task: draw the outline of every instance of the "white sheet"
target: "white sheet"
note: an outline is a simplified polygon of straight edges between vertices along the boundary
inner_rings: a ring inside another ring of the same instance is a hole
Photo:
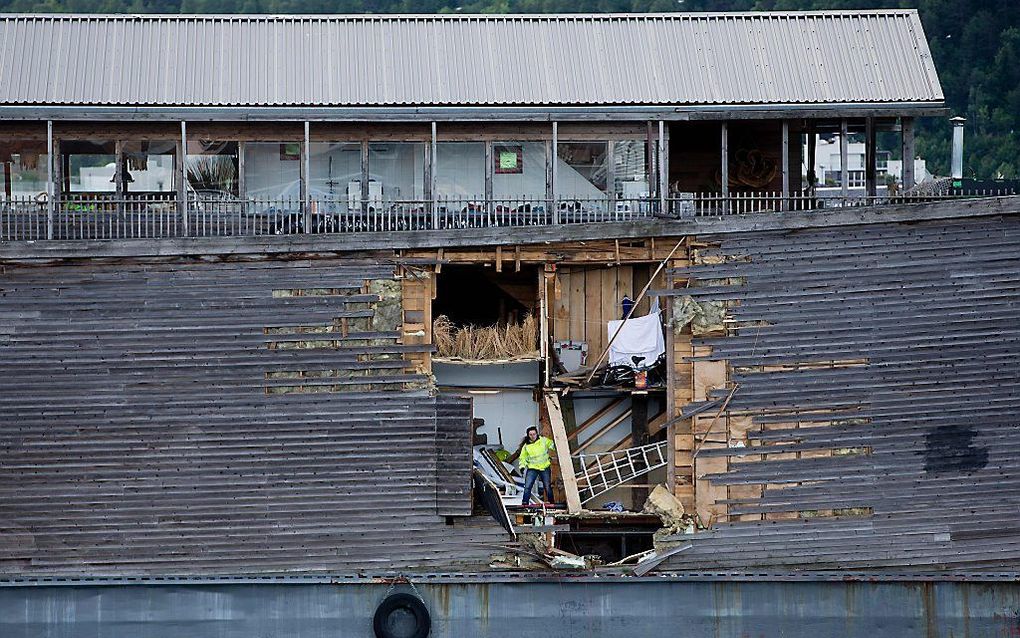
[[[609,360],[609,365],[624,365],[634,368],[633,356],[645,357],[640,366],[650,366],[665,350],[664,337],[660,319],[660,311],[656,310],[645,316],[632,318],[624,322],[620,320],[613,320],[608,322],[608,339],[612,339],[620,325],[624,323],[623,328],[610,347]]]

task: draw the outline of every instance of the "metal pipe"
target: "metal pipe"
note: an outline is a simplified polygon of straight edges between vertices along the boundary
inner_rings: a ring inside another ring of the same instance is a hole
[[[963,151],[965,118],[958,116],[950,119],[953,127],[951,170],[951,176],[954,181],[962,180],[963,174]]]

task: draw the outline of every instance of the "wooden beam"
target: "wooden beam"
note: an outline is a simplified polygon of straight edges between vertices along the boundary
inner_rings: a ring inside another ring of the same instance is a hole
[[[639,447],[648,444],[649,413],[648,408],[648,394],[644,392],[636,392],[631,395],[631,431],[632,447]],[[632,504],[636,510],[647,498],[647,488],[637,488],[631,493],[633,499]]]
[[[550,163],[551,164],[549,177],[550,181],[548,187],[550,202],[550,207],[552,211],[552,219],[554,224],[559,224],[558,205],[557,199],[558,197],[558,122],[554,121],[552,123]]]
[[[312,222],[311,199],[309,184],[311,178],[310,171],[310,122],[304,121],[304,135],[301,150],[301,160],[299,182],[300,186],[299,193],[302,202],[302,206],[304,213],[304,233],[313,233]]]
[[[808,125],[807,135],[808,137],[807,161],[808,165],[807,170],[808,188],[809,192],[813,194],[817,185],[816,163],[817,155],[816,149],[817,141],[817,135],[814,122],[812,120]]]
[[[902,185],[903,189],[910,189],[915,185],[916,180],[914,169],[915,146],[914,127],[914,118],[904,117],[901,123],[901,143],[902,147],[901,151],[902,161]]]
[[[721,152],[721,192],[724,199],[724,210],[728,210],[729,206],[727,199],[729,196],[729,166],[728,160],[729,156],[728,133],[728,123],[724,121],[721,124],[720,154]]]
[[[568,512],[574,514],[581,512],[581,504],[573,462],[571,455],[558,394],[554,392],[544,392],[544,399],[555,446],[566,499]]]
[[[427,166],[428,174],[428,198],[430,201],[431,207],[432,229],[439,229],[439,214],[438,195],[436,189],[436,179],[437,175],[436,170],[438,166],[437,157],[438,148],[437,143],[437,123],[433,120],[430,127],[431,133]]]
[[[51,119],[47,124],[47,234],[47,238],[52,240],[54,236],[55,212],[55,196],[58,191],[55,187],[55,176],[54,172],[55,160],[55,150],[53,132],[53,123]]]
[[[667,210],[668,186],[669,182],[668,165],[668,145],[664,121],[659,119],[658,126],[658,141],[656,159],[657,157],[656,173],[657,177],[656,184],[659,200],[659,211],[664,214]]]
[[[781,127],[781,161],[782,183],[782,191],[781,210],[789,210],[790,186],[790,128],[788,120],[783,120]]]
[[[632,413],[631,408],[627,408],[619,415],[609,421],[597,430],[582,444],[577,445],[575,452],[580,453],[592,446],[596,442],[604,435],[619,425],[625,420],[630,417]]]
[[[178,213],[181,219],[183,234],[189,236],[188,204],[187,187],[188,183],[187,164],[188,149],[187,144],[187,125],[185,121],[181,121],[180,125],[181,141],[180,139],[179,166],[179,185],[177,190],[178,194]]]
[[[846,119],[840,120],[840,142],[841,194],[845,199],[848,195],[849,184],[848,171],[848,123]]]
[[[865,162],[866,194],[869,198],[877,196],[877,139],[874,118],[868,117],[866,121]]]
[[[599,421],[608,414],[620,406],[626,398],[620,397],[613,400],[605,406],[598,410],[581,424],[568,432],[568,439],[576,439],[579,434],[592,425]]]

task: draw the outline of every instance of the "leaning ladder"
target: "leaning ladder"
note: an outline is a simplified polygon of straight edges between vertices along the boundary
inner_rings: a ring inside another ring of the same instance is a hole
[[[658,443],[612,451],[576,455],[580,466],[577,476],[577,483],[582,503],[587,503],[601,495],[625,483],[666,465],[667,461],[666,440]]]

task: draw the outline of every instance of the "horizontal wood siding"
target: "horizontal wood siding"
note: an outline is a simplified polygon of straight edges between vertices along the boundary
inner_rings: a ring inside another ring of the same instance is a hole
[[[695,362],[725,366],[730,384],[709,383],[708,399],[724,400],[737,385],[715,431],[722,444],[708,444],[698,457],[699,479],[719,498],[731,521],[693,538],[694,547],[669,560],[662,569],[722,569],[1015,570],[1020,561],[1020,339],[1020,218],[1012,217],[743,234],[703,239],[719,246],[701,250],[700,264],[673,273],[695,279],[692,289],[666,291],[673,295],[691,294],[699,301],[727,301],[729,335],[694,338]],[[705,469],[701,458],[718,461],[714,470]],[[714,407],[704,414],[710,422],[720,410]]]
[[[485,564],[489,553],[475,542],[503,538],[494,521],[458,518],[449,526],[444,516],[470,513],[470,401],[430,395],[409,357],[432,346],[401,344],[400,308],[383,315],[381,305],[401,302],[393,265],[326,260],[227,264],[141,265],[136,264],[9,267],[0,275],[0,487],[0,573],[181,574],[433,569]]]

